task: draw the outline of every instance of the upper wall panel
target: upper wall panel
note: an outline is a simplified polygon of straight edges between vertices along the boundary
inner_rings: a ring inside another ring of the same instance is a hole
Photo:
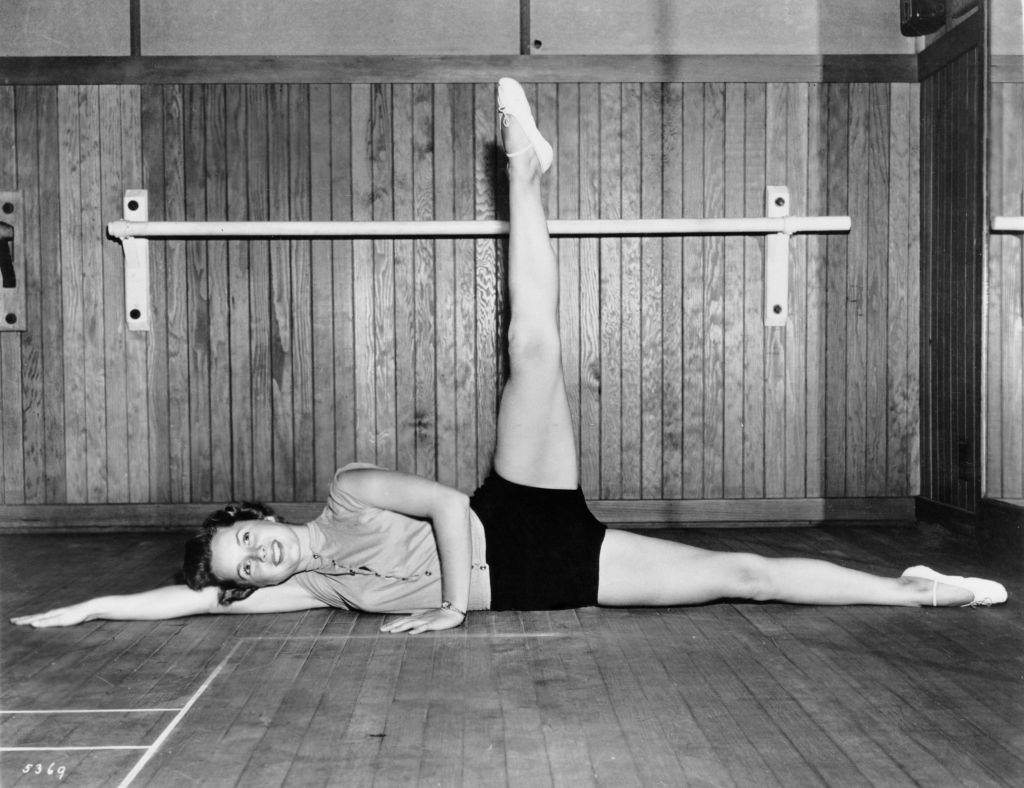
[[[893,0],[777,0],[770,2],[753,2],[749,0],[675,0],[630,0],[578,0],[569,4],[561,0],[532,0],[531,5],[531,37],[538,52],[553,54],[906,54],[915,52],[913,40],[900,35],[898,3]]]
[[[394,56],[518,55],[525,39],[534,55],[913,55],[916,40],[900,36],[897,0],[715,0],[529,0],[381,0],[297,0],[284,4],[261,0],[179,0],[139,0],[135,54],[150,56]],[[3,35],[0,39],[0,57],[122,56],[132,54],[131,0],[0,0]]]
[[[173,4],[161,0],[141,0],[141,48],[144,55],[460,55],[515,54],[519,52],[519,4],[514,0],[405,0],[368,3],[364,0],[293,0],[285,4],[268,0],[237,0],[214,3],[203,0],[179,0]]]
[[[52,0],[0,0],[0,56],[121,56],[130,54],[129,0],[91,0],[87,2],[56,2]]]

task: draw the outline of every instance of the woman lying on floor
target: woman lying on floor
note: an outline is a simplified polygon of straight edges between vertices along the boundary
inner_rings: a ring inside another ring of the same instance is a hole
[[[918,565],[897,578],[880,577],[819,560],[712,551],[605,527],[590,513],[580,490],[574,432],[562,376],[557,314],[558,276],[541,200],[540,179],[552,162],[552,149],[537,129],[524,93],[516,81],[503,78],[497,88],[510,188],[509,290],[512,314],[508,340],[511,371],[501,397],[493,473],[471,497],[433,481],[364,465],[348,465],[336,474],[324,512],[314,521],[300,525],[280,523],[261,505],[231,506],[214,514],[186,547],[185,584],[135,594],[103,597],[12,621],[37,627],[66,626],[92,619],[161,619],[205,613],[275,613],[330,606],[385,613],[411,613],[386,622],[383,631],[416,633],[460,626],[468,610],[553,609],[593,605],[618,606],[684,605],[729,598],[837,605],[967,606],[1005,602],[1006,589],[990,580],[944,576]]]

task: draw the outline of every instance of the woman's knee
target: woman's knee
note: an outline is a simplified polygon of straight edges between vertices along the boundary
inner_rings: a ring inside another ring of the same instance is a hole
[[[508,349],[510,361],[513,367],[544,368],[560,369],[561,361],[561,351],[558,327],[554,321],[539,321],[535,323],[513,320],[509,326],[508,337]]]
[[[771,563],[771,559],[752,553],[731,553],[725,558],[724,579],[728,590],[727,595],[739,598],[763,601],[775,598],[775,586]]]

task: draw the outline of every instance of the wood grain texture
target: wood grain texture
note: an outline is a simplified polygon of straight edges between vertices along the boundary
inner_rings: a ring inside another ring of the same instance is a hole
[[[31,340],[21,343],[19,391],[43,412],[22,408],[19,461],[33,482],[4,487],[6,503],[147,502],[201,502],[250,497],[303,501],[320,499],[336,467],[356,459],[414,471],[470,491],[489,469],[497,402],[504,373],[504,243],[490,240],[340,241],[168,241],[151,243],[153,329],[146,335],[123,331],[119,248],[95,229],[119,214],[122,188],[146,187],[153,219],[209,218],[460,219],[502,217],[507,212],[490,85],[413,83],[10,88],[18,174],[31,192],[39,273],[60,283],[36,295]],[[564,218],[763,215],[765,185],[788,184],[795,212],[853,215],[854,233],[791,239],[791,324],[768,332],[762,324],[763,241],[758,238],[559,239],[563,364],[572,411],[579,424],[581,484],[590,499],[644,501],[905,496],[914,492],[918,470],[917,351],[918,168],[918,87],[902,84],[780,82],[528,84],[542,126],[556,145],[557,161],[543,191],[550,215]],[[60,298],[58,326],[42,319]]]
[[[0,658],[3,710],[181,707],[222,666],[138,778],[152,784],[208,783],[211,774],[230,782],[321,785],[344,773],[347,783],[512,784],[719,785],[914,784],[1015,786],[1024,770],[1015,722],[1024,712],[1024,699],[1015,690],[1023,664],[1024,624],[1011,606],[962,611],[870,606],[810,607],[733,600],[689,608],[474,612],[460,629],[405,638],[378,631],[388,616],[329,609],[260,616],[201,616],[161,622],[90,621],[56,636],[26,628],[9,629]],[[827,556],[847,566],[894,575],[911,552],[931,565],[953,565],[972,575],[998,577],[1014,589],[1024,580],[1017,557],[942,527],[925,523],[896,528],[882,524],[793,530],[760,528],[665,530],[658,535],[701,548],[811,557]],[[180,551],[180,534],[80,535],[73,540],[81,560],[68,570],[70,585],[49,583],[39,568],[68,545],[68,535],[3,535],[0,539],[0,613],[6,616],[170,579]],[[151,743],[171,720],[170,715],[2,715],[5,746]],[[69,778],[92,785],[121,781],[140,754],[93,753],[81,759],[64,751]],[[26,754],[10,752],[0,762],[3,784],[33,784],[21,774]],[[919,655],[915,669],[908,669],[907,653]],[[963,670],[968,662],[985,663],[984,670]]]
[[[982,494],[981,413],[983,278],[982,225],[987,221],[981,192],[984,137],[982,90],[984,77],[978,45],[961,53],[926,79],[921,88],[921,263],[920,297],[921,301],[921,441],[922,495],[930,500],[969,512],[977,511]],[[999,423],[1008,426],[1011,421],[999,414]],[[1020,354],[1011,364],[1020,367]]]
[[[988,239],[988,364],[985,374],[987,385],[987,410],[986,493],[993,498],[1024,498],[1024,347],[1024,253],[1020,236],[1012,234],[991,234]],[[991,119],[989,187],[990,211],[993,215],[1016,216],[1024,215],[1024,135],[1021,130],[1024,119],[1024,83],[1007,83],[992,86]]]

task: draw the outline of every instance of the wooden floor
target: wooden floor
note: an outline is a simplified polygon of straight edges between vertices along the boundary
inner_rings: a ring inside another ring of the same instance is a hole
[[[971,786],[1024,784],[1024,583],[1019,550],[923,524],[914,526],[691,530],[661,534],[703,546],[827,557],[854,566],[896,572],[913,563],[1002,578],[1010,590],[1010,604],[990,609],[810,608],[774,604],[722,603],[692,608],[472,614],[463,629],[418,637],[380,635],[381,617],[326,610],[261,617],[218,616],[152,623],[91,622],[69,630],[25,630],[6,623],[9,616],[98,595],[170,582],[179,555],[179,535],[2,536],[1,721],[0,785],[117,785],[134,774],[134,785],[183,786],[454,785]]]

